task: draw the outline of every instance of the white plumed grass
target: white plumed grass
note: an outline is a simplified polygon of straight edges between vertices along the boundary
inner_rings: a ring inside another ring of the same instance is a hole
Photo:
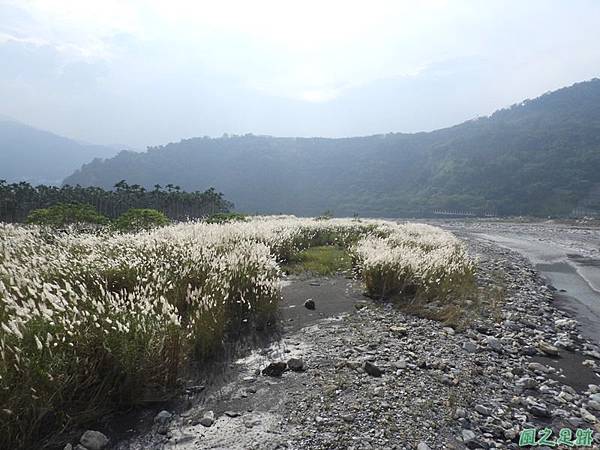
[[[307,247],[333,244],[347,247],[370,295],[380,297],[403,295],[440,296],[472,274],[473,267],[462,244],[449,233],[427,225],[393,223],[388,221],[338,219],[322,220],[277,216],[220,224],[197,222],[182,223],[138,234],[104,234],[58,233],[42,228],[0,224],[0,448],[25,446],[43,433],[56,430],[79,417],[93,417],[96,409],[144,401],[150,391],[167,390],[176,382],[179,369],[188,356],[202,360],[219,350],[228,331],[273,320],[279,299],[280,264]]]

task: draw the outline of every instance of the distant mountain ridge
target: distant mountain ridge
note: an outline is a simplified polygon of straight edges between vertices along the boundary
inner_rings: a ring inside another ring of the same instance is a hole
[[[412,134],[391,133],[383,135],[335,139],[317,138],[285,138],[249,135],[217,138],[195,138],[148,149],[145,153],[122,152],[108,160],[91,162],[65,179],[65,183],[109,187],[122,179],[149,187],[155,184],[175,183],[186,190],[203,190],[213,185],[236,205],[237,210],[253,213],[290,213],[310,216],[330,209],[337,215],[399,216],[416,214],[426,208],[492,209],[501,214],[566,214],[577,205],[600,209],[600,201],[594,194],[600,185],[600,79],[595,79],[567,87],[498,111],[490,116],[469,121],[446,129]]]
[[[4,116],[0,116],[0,178],[10,182],[27,181],[33,184],[60,184],[63,179],[83,164],[95,158],[105,158],[115,156],[118,151],[112,148],[103,146],[83,143],[25,125]]]

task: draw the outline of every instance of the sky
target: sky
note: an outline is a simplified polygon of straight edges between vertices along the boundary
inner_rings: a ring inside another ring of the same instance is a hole
[[[39,128],[86,142],[140,149],[196,136],[251,133],[284,136],[351,136],[395,132],[427,131],[453,125],[576,82],[600,76],[600,0],[453,0],[389,1],[317,0],[190,1],[176,0],[0,0],[0,114]]]

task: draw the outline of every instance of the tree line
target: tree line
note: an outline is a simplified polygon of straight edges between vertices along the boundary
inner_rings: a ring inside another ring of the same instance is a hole
[[[212,187],[205,191],[186,192],[171,184],[164,186],[157,184],[150,190],[136,184],[129,185],[124,179],[114,185],[114,189],[108,190],[97,187],[88,187],[65,185],[60,187],[43,185],[33,186],[27,182],[9,183],[0,179],[0,222],[23,222],[31,211],[63,203],[78,203],[91,205],[101,214],[113,220],[132,208],[148,208],[160,211],[173,220],[184,220],[190,218],[198,218],[229,211],[233,208],[233,204],[225,199],[222,193],[218,192]]]

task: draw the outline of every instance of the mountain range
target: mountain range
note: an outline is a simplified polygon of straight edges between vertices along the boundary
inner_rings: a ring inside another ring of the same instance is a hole
[[[250,213],[291,213],[299,215],[316,215],[328,210],[337,215],[385,216],[390,217],[416,215],[438,208],[496,212],[500,214],[565,215],[576,207],[600,210],[600,79],[592,79],[514,105],[487,116],[435,131],[409,134],[399,133],[343,138],[304,138],[246,135],[215,138],[201,137],[149,148],[144,152],[123,151],[109,159],[94,159],[64,179],[65,184],[110,188],[121,180],[151,188],[157,184],[174,184],[189,192],[214,187],[235,204],[238,211]],[[22,151],[32,165],[29,176],[47,173],[45,178],[55,178],[67,168],[62,165],[54,170],[53,164],[66,158],[71,168],[92,156],[101,157],[105,150],[97,147],[75,147],[73,142],[56,137],[54,147],[37,145],[45,151],[41,157],[34,151],[35,139],[8,147],[16,154]],[[53,148],[64,157],[49,156],[47,149]],[[5,123],[0,130],[0,139],[6,141]],[[6,177],[3,165],[0,178]]]
[[[0,116],[0,178],[9,182],[27,181],[32,184],[60,185],[62,180],[84,164],[97,157],[102,158],[112,157],[118,153],[116,149],[104,146],[83,143],[26,125],[7,117]]]
[[[576,206],[599,207],[598,193],[600,185],[600,79],[593,79],[528,100],[481,118],[436,131],[411,134],[393,133],[371,136],[333,139],[325,138],[285,138],[253,135],[195,138],[148,149],[145,153],[122,152],[110,159],[93,161],[65,179],[65,183],[110,187],[122,179],[149,187],[155,184],[176,184],[187,190],[205,189],[213,185],[236,205],[238,210],[249,212],[313,215],[329,210],[338,215],[401,216],[435,208],[489,210],[502,214],[566,215]]]

